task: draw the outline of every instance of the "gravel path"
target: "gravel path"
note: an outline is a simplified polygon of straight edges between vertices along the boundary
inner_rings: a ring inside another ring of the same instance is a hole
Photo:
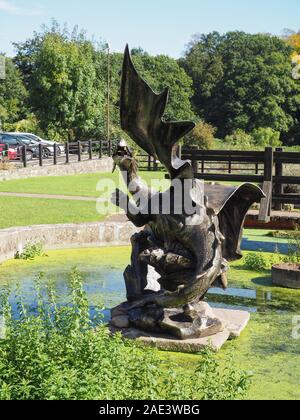
[[[94,201],[92,202],[98,201],[98,199],[94,197],[73,196],[58,195],[40,194],[20,193],[0,192],[0,197],[10,197],[31,198],[52,199],[60,200],[81,201],[90,201],[88,202]],[[99,200],[104,202],[109,201],[106,199],[99,199]]]

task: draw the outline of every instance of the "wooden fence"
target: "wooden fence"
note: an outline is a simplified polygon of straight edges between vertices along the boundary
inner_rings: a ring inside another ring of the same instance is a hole
[[[259,220],[269,222],[273,205],[276,210],[282,210],[282,204],[289,204],[300,205],[300,194],[284,194],[284,185],[300,185],[300,176],[284,176],[284,169],[285,165],[297,165],[300,173],[300,153],[296,152],[286,152],[281,148],[277,148],[274,152],[273,148],[268,147],[263,151],[228,151],[220,150],[206,151],[186,149],[181,150],[180,154],[182,159],[192,161],[193,167],[197,178],[207,181],[226,182],[243,182],[256,183],[262,186],[266,196],[261,202]]]
[[[113,142],[103,140],[95,141],[90,140],[86,141],[68,142],[62,145],[54,144],[53,149],[53,154],[45,156],[45,150],[49,149],[46,145],[39,144],[32,159],[29,160],[28,156],[32,157],[32,153],[28,154],[29,147],[25,146],[22,146],[19,151],[19,157],[24,167],[27,167],[29,163],[35,163],[40,166],[49,165],[68,164],[71,162],[87,160],[100,159],[104,156],[112,156],[112,151],[114,146]]]

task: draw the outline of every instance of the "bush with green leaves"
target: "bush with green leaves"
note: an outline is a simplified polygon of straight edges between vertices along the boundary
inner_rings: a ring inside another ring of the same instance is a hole
[[[193,131],[192,131],[185,137],[184,141],[184,145],[188,147],[194,147],[200,150],[209,150],[213,148],[216,131],[218,131],[212,125],[200,120],[197,124]]]
[[[300,232],[299,227],[294,231],[293,231],[288,239],[288,245],[289,249],[288,251],[288,255],[285,257],[284,262],[291,264],[299,264],[300,262]]]
[[[277,249],[274,254],[272,256],[268,255],[266,255],[262,252],[251,252],[246,255],[244,259],[244,267],[248,270],[260,272],[267,270],[270,270],[273,265],[282,262],[282,257],[279,253]]]
[[[144,347],[133,341],[124,340],[119,333],[112,336],[105,325],[101,322],[101,308],[93,308],[93,316],[84,290],[81,275],[75,270],[70,274],[68,302],[64,305],[59,304],[55,289],[50,285],[44,289],[38,279],[36,283],[36,308],[27,307],[21,297],[18,302],[18,314],[13,314],[9,300],[10,290],[3,291],[1,301],[2,314],[6,323],[6,337],[0,344],[0,399],[5,400],[125,400],[156,399],[171,400],[175,399],[202,400],[224,400],[239,399],[244,398],[251,379],[247,374],[238,370],[231,360],[219,363],[216,355],[209,350],[200,355],[197,369],[189,371],[183,366],[175,366],[168,360],[163,358],[157,350]]]
[[[252,136],[241,129],[236,129],[231,135],[227,135],[224,140],[226,144],[232,148],[237,148],[241,150],[245,149],[249,150],[253,144],[253,140]]]
[[[33,244],[29,243],[23,248],[25,249],[21,252],[17,252],[16,256],[15,257],[16,259],[29,260],[34,260],[35,258],[43,255],[43,244],[41,243]]]
[[[269,127],[264,128],[263,127],[256,129],[252,132],[252,134],[253,140],[255,145],[261,147],[278,147],[282,146],[282,142],[280,140],[280,132],[276,131]]]

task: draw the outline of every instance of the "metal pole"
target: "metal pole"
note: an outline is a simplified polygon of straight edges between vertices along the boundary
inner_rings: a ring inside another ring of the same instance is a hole
[[[108,43],[107,54],[107,138],[109,151],[108,153],[110,158],[111,156],[111,148],[110,129],[110,79],[111,75],[110,68],[110,46]]]

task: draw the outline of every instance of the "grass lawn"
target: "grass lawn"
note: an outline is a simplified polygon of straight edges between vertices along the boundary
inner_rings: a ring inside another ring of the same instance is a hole
[[[1,216],[0,221],[0,229],[18,226],[26,226],[44,224],[52,224],[75,223],[98,221],[104,220],[104,216],[99,215],[96,210],[96,202],[67,201],[65,200],[39,199],[26,198],[8,197],[0,197],[0,212]]]
[[[0,229],[18,226],[26,226],[42,224],[51,224],[74,223],[100,221],[107,217],[97,213],[96,206],[96,202],[86,202],[36,198],[6,197],[0,197]],[[109,173],[87,174],[57,177],[40,177],[21,180],[4,181],[0,182],[0,192],[9,192],[74,196],[102,198],[109,199],[113,191],[118,187],[124,190],[125,186],[118,171],[113,174]],[[168,186],[168,181],[164,179],[164,173],[143,172],[142,175],[143,179],[149,184],[153,178],[159,181],[163,181],[163,185]],[[104,180],[113,182],[107,184],[107,188],[97,191],[97,183]],[[116,207],[110,204],[108,213],[112,214],[116,212]]]
[[[25,193],[59,195],[76,196],[93,197],[102,197],[109,198],[114,189],[110,186],[107,191],[97,192],[97,186],[99,182],[104,180],[113,181],[116,186],[125,186],[118,170],[114,174],[110,173],[83,174],[70,176],[48,177],[37,177],[28,179],[4,181],[0,181],[0,192],[8,192]],[[164,179],[164,173],[158,172],[142,172],[141,175],[144,180],[149,184],[153,178],[154,179],[163,180],[165,185],[168,186],[168,181]]]

